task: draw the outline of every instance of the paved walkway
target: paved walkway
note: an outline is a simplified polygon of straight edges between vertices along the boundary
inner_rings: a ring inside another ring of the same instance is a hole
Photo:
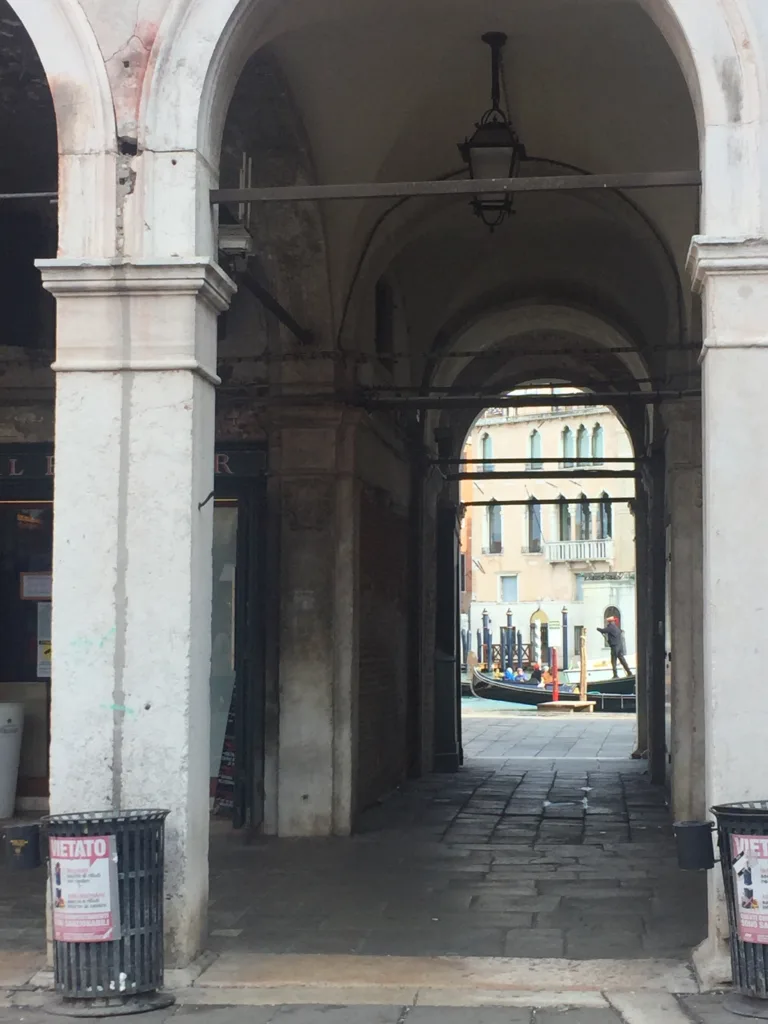
[[[368,1005],[286,1005],[208,1006],[184,1005],[142,1016],[146,1024],[729,1024],[742,1018],[734,1017],[723,1009],[721,996],[676,997],[663,993],[624,993],[604,996],[599,993],[582,994],[574,1005],[566,1006],[543,996],[530,1005],[490,1006]],[[23,1000],[14,1007],[0,1007],[0,1024],[49,1024],[51,1018],[41,1006],[31,1009],[23,1006]]]
[[[503,703],[476,698],[462,698],[462,736],[466,759],[502,759],[519,758],[626,760],[634,747],[635,729],[635,715],[570,715],[560,718],[538,714],[534,711],[515,711]]]
[[[347,839],[294,840],[254,839],[228,831],[214,835],[211,848],[210,948],[218,952],[257,954],[357,954],[420,957],[447,955],[471,957],[668,958],[683,962],[705,934],[705,877],[678,871],[663,792],[647,783],[644,762],[630,761],[634,725],[631,716],[577,716],[555,720],[470,704],[465,719],[466,767],[456,775],[434,775],[408,785],[362,816],[359,834]],[[43,949],[43,873],[9,875],[0,872],[0,950]]]
[[[593,958],[658,956],[685,959],[705,934],[704,877],[678,871],[663,791],[648,785],[644,763],[629,760],[635,728],[631,716],[542,718],[473,701],[464,716],[466,767],[456,775],[436,775],[414,782],[362,816],[359,835],[343,840],[259,840],[249,845],[234,837],[215,846],[212,865],[211,947],[266,954],[317,953],[422,956],[429,955]]]

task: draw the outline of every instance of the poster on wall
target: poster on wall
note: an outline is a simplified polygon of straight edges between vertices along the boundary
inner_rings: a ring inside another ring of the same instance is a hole
[[[37,679],[51,679],[51,655],[52,651],[51,636],[51,612],[52,606],[50,602],[40,601],[37,605]]]
[[[118,940],[121,936],[119,911],[116,844],[114,836],[88,836],[73,838],[49,838],[51,897],[52,901],[54,940],[66,942],[105,942]]]
[[[739,939],[745,942],[768,945],[768,836],[732,835],[731,846]]]
[[[224,739],[218,779],[216,787],[214,806],[215,813],[232,813],[234,809],[235,759],[235,692],[233,688]]]

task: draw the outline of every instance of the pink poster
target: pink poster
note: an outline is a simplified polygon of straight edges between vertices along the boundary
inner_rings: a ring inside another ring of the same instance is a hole
[[[733,835],[731,838],[734,881],[739,938],[746,943],[768,944],[768,836],[755,836]]]
[[[69,942],[100,942],[115,941],[120,938],[120,929],[117,875],[117,856],[114,836],[89,836],[74,838],[49,838],[50,868],[54,940]]]

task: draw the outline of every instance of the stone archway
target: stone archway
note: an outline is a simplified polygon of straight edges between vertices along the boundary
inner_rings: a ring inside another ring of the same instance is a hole
[[[759,121],[763,102],[759,77],[747,53],[757,41],[750,40],[741,15],[742,0],[731,0],[726,6],[709,0],[694,6],[680,0],[643,0],[643,7],[659,27],[686,75],[699,123],[702,167],[705,179],[702,224],[708,235],[754,231],[761,222],[757,160],[727,160],[730,146],[745,151],[759,143],[754,126]],[[142,102],[143,143],[147,148],[187,154],[185,161],[200,186],[213,186],[224,119],[239,72],[257,41],[260,19],[272,5],[265,0],[256,5],[249,0],[222,0],[214,5],[204,0],[175,0],[158,31]],[[191,223],[179,224],[174,234],[185,251],[211,251],[211,234],[193,217]],[[161,160],[153,173],[160,176],[168,172]],[[743,200],[754,194],[754,207]]]
[[[33,41],[47,77],[56,113],[59,155],[59,254],[65,257],[84,256],[104,258],[114,255],[116,240],[116,133],[111,91],[98,42],[79,0],[7,0]],[[83,204],[84,195],[96,200]]]

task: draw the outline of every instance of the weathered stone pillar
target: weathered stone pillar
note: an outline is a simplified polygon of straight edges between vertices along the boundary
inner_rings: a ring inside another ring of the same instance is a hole
[[[703,672],[703,540],[701,446],[701,402],[697,398],[665,403],[662,413],[667,432],[667,503],[671,534],[670,590],[672,734],[671,738],[672,806],[676,820],[702,819],[706,813]]]
[[[723,240],[700,237],[692,242],[690,265],[696,289],[702,292],[704,329],[703,372],[704,638],[703,642],[706,785],[706,805],[765,798],[764,750],[768,718],[768,688],[763,684],[768,653],[768,632],[765,625],[765,582],[768,577],[768,546],[761,540],[768,497],[768,477],[757,464],[768,426],[768,240]],[[719,870],[709,872],[709,939],[697,952],[696,963],[703,980],[713,985],[730,975],[725,942],[729,932]]]
[[[638,758],[646,757],[649,749],[648,734],[648,676],[649,666],[646,654],[650,650],[651,620],[649,605],[649,557],[648,502],[644,487],[638,486],[634,509],[636,565],[637,668],[636,707],[636,722],[637,738],[634,756]]]
[[[41,261],[44,284],[57,298],[55,529],[53,567],[53,669],[50,803],[52,812],[168,807],[165,904],[168,963],[185,964],[200,950],[205,935],[208,886],[208,756],[215,355],[217,314],[227,306],[234,286],[215,264],[200,260],[82,262],[63,260]]]
[[[460,766],[460,708],[457,701],[458,640],[457,636],[458,580],[458,531],[457,508],[453,502],[442,500],[437,509],[437,538],[435,568],[436,591],[435,622],[435,732],[434,769],[441,772],[456,772]]]
[[[279,587],[279,717],[276,830],[280,836],[313,836],[346,835],[352,830],[355,808],[355,770],[357,750],[358,574],[359,493],[354,474],[355,421],[339,409],[314,410],[287,413],[274,428],[272,470],[279,478],[281,533]]]

